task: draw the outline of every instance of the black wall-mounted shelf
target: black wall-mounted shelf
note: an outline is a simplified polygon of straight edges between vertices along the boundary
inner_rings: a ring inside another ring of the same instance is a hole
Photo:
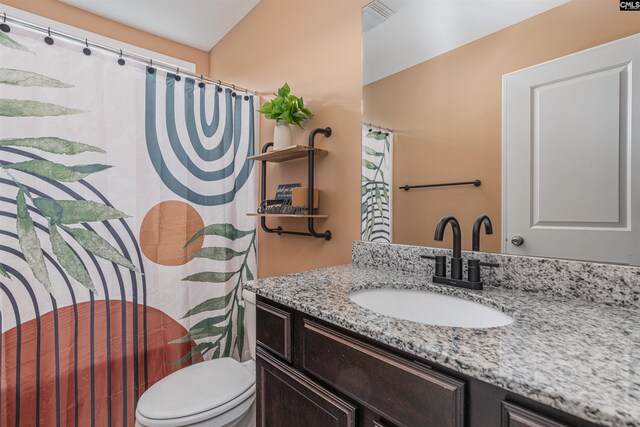
[[[315,137],[319,134],[323,135],[327,138],[331,136],[332,132],[331,127],[313,129],[310,133],[309,137],[308,146],[295,145],[286,149],[274,151],[268,149],[274,146],[272,142],[265,144],[261,150],[261,154],[250,157],[250,160],[260,161],[261,165],[261,206],[266,197],[266,166],[267,162],[282,162],[301,158],[306,156],[308,164],[308,202],[307,207],[314,207],[314,184],[315,156],[319,154],[326,154],[325,150],[315,148]],[[273,214],[249,213],[248,216],[259,216],[262,229],[268,233],[308,236],[330,240],[332,236],[330,231],[318,232],[315,229],[315,220],[329,217],[325,215],[301,214]],[[304,232],[284,230],[281,226],[274,228],[270,228],[265,224],[268,217],[275,218],[303,218],[307,219],[308,232]]]

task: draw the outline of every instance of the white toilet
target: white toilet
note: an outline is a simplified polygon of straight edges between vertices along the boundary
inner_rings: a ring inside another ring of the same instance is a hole
[[[141,396],[136,409],[136,427],[175,427],[182,426],[213,427],[255,427],[255,346],[256,342],[255,309],[255,293],[244,290],[246,333],[248,337],[251,360],[241,363],[231,358],[215,359],[195,364],[177,371],[154,384]]]

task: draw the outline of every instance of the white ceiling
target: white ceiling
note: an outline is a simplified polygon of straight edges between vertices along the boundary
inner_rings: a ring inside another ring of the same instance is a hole
[[[570,0],[381,0],[383,4],[395,12],[388,20],[363,34],[363,84],[368,84],[447,52],[560,5]]]
[[[96,14],[163,37],[203,50],[208,51],[232,29],[260,0],[59,0],[63,2]]]

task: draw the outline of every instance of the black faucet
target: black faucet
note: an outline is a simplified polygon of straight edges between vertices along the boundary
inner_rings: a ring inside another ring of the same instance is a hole
[[[480,234],[481,226],[484,222],[485,230],[485,234],[489,235],[493,234],[492,225],[490,218],[487,215],[483,214],[478,216],[473,226],[472,243],[472,251],[480,251]]]
[[[451,262],[451,279],[462,279],[462,269],[461,246],[461,232],[459,223],[455,217],[451,215],[447,215],[442,217],[436,227],[434,239],[437,241],[442,241],[444,237],[444,232],[446,227],[450,222],[453,233],[453,256]]]
[[[436,263],[433,277],[432,279],[434,283],[444,284],[468,289],[479,290],[483,289],[483,284],[480,277],[480,266],[493,267],[498,267],[499,265],[494,263],[482,262],[478,259],[468,259],[468,275],[467,280],[463,280],[463,261],[461,257],[461,232],[459,223],[455,217],[451,215],[446,215],[440,219],[437,225],[434,238],[437,241],[442,241],[444,237],[444,232],[447,226],[450,222],[453,233],[453,256],[451,260],[451,275],[447,278],[446,271],[447,257],[443,255],[433,256],[421,255],[422,258],[426,258],[435,259]],[[486,234],[492,234],[492,225],[489,217],[485,215],[480,215],[476,221],[473,228],[473,251],[479,251],[479,236],[481,226],[484,222]]]

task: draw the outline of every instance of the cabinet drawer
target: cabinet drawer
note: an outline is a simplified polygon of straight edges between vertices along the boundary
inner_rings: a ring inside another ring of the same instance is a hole
[[[556,421],[539,414],[532,411],[507,402],[502,402],[502,427],[567,427],[567,425]]]
[[[305,321],[304,326],[303,357],[303,366],[306,371],[322,379],[332,386],[365,405],[392,422],[401,426],[462,426],[464,421],[464,383],[423,366],[408,361],[310,321]]]
[[[288,362],[292,362],[292,329],[291,314],[278,308],[269,305],[259,300],[256,307],[256,324],[258,325],[256,333],[257,343],[283,358]]]
[[[257,364],[257,427],[299,426],[310,427],[354,427],[356,418],[356,408],[323,388],[258,347],[256,360]]]

